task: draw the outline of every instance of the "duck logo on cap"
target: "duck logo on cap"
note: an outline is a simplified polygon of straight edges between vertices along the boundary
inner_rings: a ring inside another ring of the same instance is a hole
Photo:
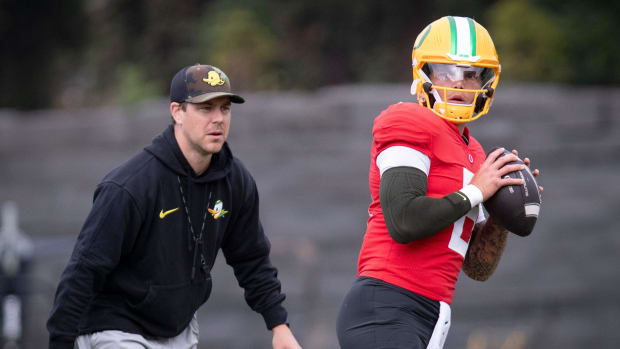
[[[208,78],[203,78],[202,80],[212,86],[219,86],[224,84],[225,80],[221,78],[219,74],[214,70],[208,72],[207,77]]]

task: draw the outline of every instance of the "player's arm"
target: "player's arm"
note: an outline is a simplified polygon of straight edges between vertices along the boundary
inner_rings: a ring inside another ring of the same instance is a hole
[[[474,280],[481,281],[486,281],[493,273],[498,265],[506,245],[507,240],[508,230],[499,225],[494,223],[493,218],[489,217],[486,221],[475,225],[463,265],[463,269],[464,273]]]
[[[387,229],[392,239],[400,243],[407,243],[428,237],[444,229],[464,215],[482,200],[479,190],[473,186],[463,192],[455,192],[440,198],[427,197],[428,177],[430,169],[431,144],[437,135],[435,122],[435,118],[428,118],[418,114],[418,109],[404,102],[389,107],[377,117],[373,126],[373,146],[377,148],[376,165],[380,172],[379,199]],[[420,117],[410,117],[416,114]]]
[[[444,229],[464,215],[472,208],[488,198],[501,186],[523,184],[521,179],[502,178],[506,173],[521,169],[521,165],[511,165],[503,166],[508,162],[516,159],[515,155],[498,158],[503,153],[503,149],[499,149],[491,153],[474,176],[470,184],[457,191],[440,198],[427,197],[427,177],[430,170],[430,160],[427,155],[415,149],[402,146],[393,146],[382,151],[377,157],[377,165],[381,173],[380,186],[380,201],[389,235],[397,242],[406,243],[428,237]]]
[[[396,241],[400,243],[407,243],[428,237],[446,228],[468,212],[471,208],[482,201],[482,196],[479,190],[473,186],[467,186],[459,191],[450,194],[440,198],[434,198],[426,196],[427,190],[427,176],[423,169],[406,166],[401,166],[388,169],[381,175],[380,186],[380,201],[389,235]]]
[[[508,230],[495,223],[492,216],[484,222],[475,225],[463,266],[463,271],[471,278],[478,281],[486,281],[493,273],[497,267],[506,245]],[[524,162],[526,166],[530,167],[530,159],[525,157]],[[536,169],[532,172],[535,177],[540,174],[540,170]],[[511,152],[518,157],[518,152],[514,150]],[[543,192],[543,187],[539,186],[539,191]]]

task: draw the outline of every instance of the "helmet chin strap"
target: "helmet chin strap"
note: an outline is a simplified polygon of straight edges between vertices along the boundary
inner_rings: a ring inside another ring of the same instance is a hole
[[[429,97],[429,104],[430,108],[435,108],[435,105],[437,101],[443,101],[437,89],[432,89],[432,85],[433,86],[431,82],[425,82],[422,86],[424,91]],[[443,114],[446,112],[442,108],[439,112]],[[431,99],[430,97],[434,97]]]
[[[427,105],[426,97],[423,95],[418,95],[417,90],[419,82],[420,84],[420,79],[417,79],[413,81],[413,82],[410,89],[410,92],[412,96],[417,96],[418,100],[418,101],[422,100],[422,103],[426,104],[427,106],[430,105],[432,100],[429,100]],[[424,91],[427,95],[432,96],[430,93],[431,89],[432,83],[428,82],[425,82],[422,86]]]
[[[426,93],[429,94],[431,90],[432,84],[431,82],[426,82],[423,84],[423,88]]]

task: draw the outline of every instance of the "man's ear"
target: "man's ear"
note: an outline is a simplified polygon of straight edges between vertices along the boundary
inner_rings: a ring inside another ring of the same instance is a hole
[[[170,113],[172,117],[176,124],[181,124],[182,122],[182,112],[183,112],[181,104],[177,102],[171,102],[170,105]]]

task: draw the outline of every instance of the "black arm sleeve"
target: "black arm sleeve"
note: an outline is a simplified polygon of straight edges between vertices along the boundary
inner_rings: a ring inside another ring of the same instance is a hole
[[[411,167],[395,167],[384,172],[380,181],[380,202],[388,231],[391,237],[399,243],[406,243],[428,237],[444,229],[464,215],[471,209],[471,203],[465,195],[458,191],[440,198],[427,197],[427,175],[419,169]]]
[[[281,284],[277,276],[277,270],[271,263],[269,256],[271,246],[259,219],[259,199],[257,189],[253,180],[248,177],[243,184],[243,188],[242,207],[233,222],[227,237],[223,240],[222,249],[228,264],[232,266],[239,284],[245,291],[245,298],[248,305],[255,311],[261,314],[269,330],[278,325],[286,323],[287,313],[282,304],[286,296],[281,292]]]

